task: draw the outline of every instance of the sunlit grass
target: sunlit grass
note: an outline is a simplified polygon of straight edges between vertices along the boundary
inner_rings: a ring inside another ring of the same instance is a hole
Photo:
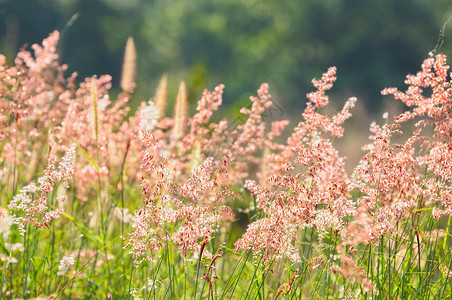
[[[41,46],[34,46],[34,57],[26,51],[21,52],[15,66],[7,67],[3,56],[0,61],[0,238],[1,298],[130,299],[449,299],[452,293],[451,221],[452,193],[450,185],[452,158],[450,115],[450,96],[452,89],[443,55],[424,62],[422,72],[407,80],[412,89],[406,94],[392,89],[384,90],[413,107],[412,116],[402,115],[397,123],[371,127],[373,136],[359,165],[349,175],[331,140],[342,136],[344,123],[356,99],[348,99],[343,110],[331,115],[321,114],[328,101],[327,93],[335,80],[336,68],[331,68],[318,80],[313,81],[317,90],[309,95],[307,108],[287,141],[282,141],[281,134],[288,122],[264,119],[265,112],[272,105],[267,85],[263,84],[249,106],[243,109],[243,122],[226,121],[214,122],[210,118],[220,106],[224,86],[220,85],[212,92],[205,91],[193,116],[188,116],[186,86],[181,82],[173,118],[165,117],[167,77],[163,77],[154,98],[141,105],[137,112],[130,112],[126,103],[133,95],[134,53],[133,40],[129,40],[124,68],[129,71],[122,81],[123,90],[114,101],[109,98],[110,78],[106,76],[88,78],[77,88],[73,77],[65,78],[55,52],[58,35],[55,31]],[[411,117],[430,121],[417,126],[430,126],[433,130],[423,136],[402,127]],[[426,85],[433,89],[432,97],[424,96],[416,87]],[[396,143],[392,137],[405,129],[403,141]]]

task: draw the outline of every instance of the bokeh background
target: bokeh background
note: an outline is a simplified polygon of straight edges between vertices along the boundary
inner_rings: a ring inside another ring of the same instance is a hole
[[[357,147],[349,142],[367,134],[369,120],[376,118],[384,111],[397,111],[397,106],[379,94],[384,87],[393,86],[401,88],[406,74],[417,72],[422,62],[435,47],[441,28],[452,14],[452,1],[445,0],[214,0],[0,0],[0,52],[6,54],[11,63],[18,50],[25,44],[39,43],[55,29],[63,33],[60,45],[61,62],[69,64],[69,72],[78,71],[80,80],[94,74],[112,74],[115,86],[118,90],[124,48],[128,37],[133,35],[137,49],[137,88],[132,105],[136,105],[152,96],[162,73],[169,73],[169,98],[174,100],[179,80],[185,80],[189,90],[189,100],[193,108],[204,88],[211,89],[222,82],[225,86],[223,116],[236,115],[239,109],[264,81],[269,83],[274,100],[282,110],[282,118],[297,119],[305,106],[306,94],[312,90],[311,79],[319,76],[330,66],[338,66],[338,80],[331,94],[333,105],[338,110],[349,96],[358,96],[358,107],[354,109],[354,122],[351,126],[351,138],[342,142],[344,147]],[[445,27],[443,43],[439,51],[449,56],[452,52],[452,21]]]

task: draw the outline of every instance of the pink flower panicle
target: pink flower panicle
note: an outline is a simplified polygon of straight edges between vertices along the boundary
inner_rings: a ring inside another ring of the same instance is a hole
[[[121,170],[125,154],[132,152],[125,161],[138,164],[137,158],[142,149],[140,142],[130,144],[130,140],[139,134],[139,116],[124,121],[130,109],[127,103],[131,93],[121,93],[116,101],[111,101],[108,94],[111,84],[111,76],[105,75],[98,78],[88,78],[77,87],[75,83],[76,73],[65,79],[64,73],[67,69],[67,65],[60,65],[58,61],[57,46],[59,34],[56,30],[40,45],[32,45],[33,54],[24,48],[19,52],[13,66],[7,67],[5,57],[0,55],[0,133],[0,140],[4,146],[2,159],[15,165],[39,165],[44,163],[38,153],[43,150],[42,147],[49,147],[52,156],[66,149],[75,142],[91,157],[99,156],[99,161],[95,161],[100,171],[93,169],[89,160],[81,160],[74,166],[74,179],[77,186],[78,199],[87,201],[93,190],[93,184],[99,175],[104,182],[110,179],[112,170]],[[126,168],[129,177],[138,180],[141,175],[130,168]]]
[[[411,195],[408,199],[424,199],[425,205],[437,203],[444,209],[433,208],[434,217],[451,214],[452,210],[452,191],[449,184],[452,177],[452,167],[451,163],[452,155],[452,117],[452,104],[451,100],[452,92],[452,80],[448,71],[450,67],[446,63],[446,55],[439,54],[434,58],[426,59],[422,65],[422,70],[415,75],[408,75],[405,82],[408,86],[406,92],[402,92],[394,88],[388,88],[382,91],[383,95],[391,94],[397,99],[406,104],[410,109],[395,118],[396,123],[400,124],[412,119],[419,119],[415,123],[416,129],[408,140],[398,148],[400,153],[396,154],[404,161],[398,164],[399,168],[403,168],[412,179],[403,185],[410,185],[409,189],[405,188],[403,192]],[[425,127],[431,127],[433,131],[433,137],[420,135]],[[420,170],[426,167],[429,173],[418,179],[416,174],[421,174]],[[433,185],[430,175],[436,176],[436,181]],[[416,148],[423,151],[416,152]],[[400,195],[395,198],[400,200]],[[393,176],[398,177],[397,172]]]
[[[65,79],[63,73],[67,69],[67,65],[59,65],[56,47],[59,37],[59,33],[55,31],[48,38],[43,41],[43,46],[33,45],[34,55],[24,49],[18,53],[14,66],[8,67],[4,56],[0,55],[0,100],[0,141],[4,142],[5,154],[6,159],[16,164],[26,164],[27,160],[17,157],[16,152],[21,153],[26,157],[31,156],[33,145],[48,142],[49,128],[54,129],[55,125],[64,117],[65,109],[69,103],[69,93],[67,89],[73,88],[75,75]]]
[[[251,192],[257,203],[257,208],[263,212],[263,218],[250,224],[246,232],[235,244],[236,250],[247,249],[252,249],[255,255],[262,255],[264,264],[269,263],[273,258],[286,257],[296,262],[300,260],[299,252],[295,245],[298,231],[307,227],[315,228],[322,234],[331,229],[340,230],[344,227],[343,218],[354,214],[354,205],[347,192],[347,176],[344,169],[344,159],[340,157],[327,137],[323,137],[323,133],[329,133],[335,136],[341,136],[343,131],[340,126],[350,115],[349,110],[357,99],[353,98],[346,102],[343,110],[336,115],[331,117],[320,114],[317,110],[328,104],[328,97],[324,92],[330,89],[335,80],[336,68],[331,68],[323,75],[321,80],[312,80],[318,91],[308,94],[309,101],[303,115],[305,121],[299,123],[285,145],[272,144],[273,154],[267,157],[271,175],[262,186],[254,181],[247,181],[245,187]]]
[[[144,206],[135,212],[132,221],[132,232],[125,237],[126,245],[136,257],[136,263],[143,259],[147,259],[152,261],[154,253],[160,249],[167,243],[171,241],[179,246],[179,250],[184,256],[201,251],[202,241],[211,239],[213,234],[219,229],[219,225],[234,219],[234,215],[231,209],[225,204],[238,195],[229,188],[229,173],[232,163],[230,151],[225,151],[224,159],[215,161],[211,156],[205,160],[198,166],[194,167],[188,176],[178,176],[182,170],[178,170],[175,165],[177,161],[158,154],[160,145],[150,132],[143,131],[142,139],[150,148],[143,152],[141,168],[147,175],[143,177],[141,186],[143,191],[144,201]],[[173,227],[172,234],[164,229],[165,225]]]
[[[74,172],[75,147],[73,146],[67,150],[66,154],[62,158],[58,168],[55,165],[56,159],[50,158],[49,163],[44,175],[37,180],[37,184],[33,182],[22,188],[18,194],[14,196],[8,207],[13,213],[13,221],[18,226],[22,236],[25,232],[25,226],[30,223],[39,228],[48,227],[51,220],[58,218],[63,209],[57,209],[53,210],[48,204],[47,196],[52,192],[57,184],[62,183],[68,188],[68,182],[72,179]],[[64,200],[64,197],[59,196],[58,199],[60,201]]]

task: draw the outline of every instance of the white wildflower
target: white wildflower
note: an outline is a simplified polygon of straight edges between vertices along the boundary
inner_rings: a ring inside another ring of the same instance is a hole
[[[72,254],[71,255],[63,257],[60,261],[60,265],[58,267],[58,271],[57,275],[60,276],[64,275],[67,273],[71,266],[73,266],[75,263],[75,256],[76,255]]]
[[[4,240],[6,240],[11,233],[11,225],[13,224],[13,220],[11,216],[9,215],[8,214],[6,210],[1,207],[0,208],[0,235],[3,235]]]
[[[149,100],[149,101],[145,107],[140,111],[140,116],[141,120],[139,124],[141,129],[144,130],[150,131],[154,129],[157,124],[159,116],[159,112],[157,108],[152,100]]]

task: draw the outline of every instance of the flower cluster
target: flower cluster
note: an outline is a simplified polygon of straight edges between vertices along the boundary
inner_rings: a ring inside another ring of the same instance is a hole
[[[168,241],[176,243],[183,254],[199,252],[202,242],[210,239],[222,223],[234,219],[234,214],[229,206],[239,195],[230,188],[230,184],[240,184],[241,179],[248,176],[251,165],[262,161],[262,151],[265,146],[274,148],[271,141],[274,137],[279,136],[287,122],[274,122],[271,132],[266,132],[266,126],[262,116],[271,105],[267,84],[263,84],[258,92],[258,97],[251,97],[252,104],[250,109],[241,109],[248,117],[245,123],[233,129],[225,119],[216,124],[210,121],[214,111],[218,109],[222,101],[223,85],[216,87],[213,92],[205,91],[198,102],[197,111],[191,119],[185,115],[186,99],[185,85],[181,84],[177,98],[174,119],[164,118],[157,122],[152,132],[144,130],[140,131],[140,136],[146,148],[142,153],[141,169],[143,174],[141,187],[145,198],[143,208],[135,212],[132,223],[132,230],[127,239],[127,245],[137,257],[152,259],[152,254]],[[164,232],[165,226],[174,226],[171,235]]]
[[[215,161],[210,157],[191,171],[185,181],[181,181],[177,176],[177,170],[171,167],[170,162],[161,155],[156,155],[153,148],[158,143],[151,134],[143,132],[143,142],[151,146],[149,150],[144,151],[141,168],[146,174],[141,183],[144,198],[144,207],[136,211],[132,220],[132,231],[129,235],[127,247],[131,247],[132,253],[141,258],[153,259],[153,253],[164,245],[166,241],[171,241],[179,245],[179,249],[185,256],[189,250],[193,253],[200,250],[202,240],[209,240],[222,222],[232,220],[234,215],[229,207],[224,204],[237,196],[229,187],[230,153],[226,151],[223,161]],[[172,227],[171,234],[165,229],[168,225]]]
[[[8,67],[4,56],[0,55],[0,141],[3,147],[0,151],[0,158],[6,169],[3,177],[16,176],[6,172],[14,166],[26,166],[28,171],[24,176],[26,181],[30,181],[34,172],[45,163],[39,153],[48,152],[52,155],[67,151],[74,142],[81,148],[89,159],[79,159],[74,167],[76,185],[78,189],[78,198],[83,201],[87,200],[93,187],[90,182],[100,177],[104,181],[114,180],[110,170],[120,170],[127,152],[140,153],[141,147],[137,144],[138,150],[130,146],[130,140],[138,131],[139,117],[132,118],[131,122],[124,121],[129,109],[127,103],[132,89],[122,92],[114,104],[109,98],[108,92],[111,87],[111,77],[107,75],[88,78],[77,88],[75,83],[76,73],[67,78],[63,77],[67,66],[59,64],[56,49],[60,34],[55,31],[44,41],[42,46],[35,44],[32,47],[34,54],[23,48],[18,54],[14,66]],[[136,175],[136,172],[130,172],[129,176]]]
[[[22,188],[18,194],[14,196],[8,207],[13,213],[13,223],[18,225],[21,234],[24,234],[26,224],[32,224],[39,228],[48,227],[51,220],[58,218],[62,211],[61,208],[54,209],[49,203],[51,199],[51,193],[54,189],[56,185],[61,184],[66,187],[69,187],[69,182],[72,178],[74,173],[73,169],[74,165],[75,151],[75,147],[71,147],[62,158],[58,167],[55,166],[56,160],[55,158],[50,159],[48,167],[45,171],[45,175],[39,178],[36,183],[34,182]],[[57,199],[61,202],[65,200],[65,196],[58,196]]]
[[[451,139],[452,133],[451,113],[452,109],[451,100],[452,82],[448,80],[446,60],[445,55],[437,55],[436,58],[428,58],[422,65],[422,70],[415,75],[408,75],[405,83],[409,85],[405,93],[393,88],[382,90],[384,95],[391,94],[412,109],[405,112],[395,118],[395,123],[381,127],[373,123],[371,127],[372,134],[372,143],[364,147],[367,152],[355,169],[349,186],[350,190],[358,190],[362,196],[357,199],[358,215],[348,228],[349,244],[368,243],[376,242],[386,232],[393,233],[398,221],[412,217],[415,209],[424,209],[430,205],[434,219],[452,213],[452,190],[450,186],[452,149]],[[401,144],[393,142],[393,135],[401,135],[400,125],[412,119],[417,119],[413,133]],[[425,127],[432,127],[433,135],[422,136]]]
[[[343,228],[343,218],[354,214],[354,206],[347,192],[347,176],[344,169],[344,159],[340,157],[328,138],[324,136],[326,132],[334,136],[342,136],[341,124],[350,116],[349,111],[356,99],[352,98],[346,104],[343,110],[334,116],[324,116],[317,111],[328,104],[328,97],[324,92],[331,88],[335,78],[336,68],[331,68],[323,76],[321,80],[312,81],[319,91],[308,94],[309,101],[303,115],[304,121],[300,122],[288,139],[286,144],[278,145],[267,160],[271,175],[266,179],[265,184],[259,184],[254,181],[247,181],[245,187],[253,194],[264,217],[251,224],[245,234],[235,244],[237,250],[248,248],[263,255],[263,263],[267,263],[275,257],[287,256],[294,261],[300,261],[299,252],[295,245],[299,230],[308,227],[316,228],[320,233],[326,233],[327,229],[339,230]]]
[[[320,78],[312,81],[316,90],[307,94],[308,101],[301,120],[284,141],[281,137],[289,122],[285,120],[265,121],[265,114],[273,107],[268,84],[262,84],[248,106],[239,112],[244,116],[239,125],[226,120],[212,121],[222,102],[224,86],[219,84],[213,91],[205,90],[197,104],[197,112],[189,117],[186,84],[180,83],[173,116],[166,116],[167,76],[163,76],[153,98],[141,104],[135,113],[130,113],[128,103],[134,90],[135,58],[133,40],[128,41],[121,92],[116,99],[110,99],[111,76],[88,77],[76,87],[74,74],[67,78],[63,77],[67,66],[59,64],[56,48],[60,33],[54,32],[40,45],[32,45],[33,54],[24,49],[19,52],[13,66],[8,67],[4,56],[0,55],[0,145],[0,184],[15,194],[5,210],[0,207],[0,231],[4,241],[11,233],[11,224],[17,224],[22,235],[30,225],[46,229],[52,220],[60,216],[66,196],[66,191],[55,187],[74,185],[74,198],[91,209],[95,198],[98,211],[91,212],[92,219],[115,216],[130,227],[123,235],[124,244],[137,263],[145,259],[153,261],[160,249],[173,242],[184,257],[196,257],[208,262],[203,278],[209,285],[213,298],[214,263],[224,256],[219,250],[207,251],[206,244],[229,231],[239,209],[235,202],[250,202],[246,212],[251,222],[242,236],[234,241],[235,251],[250,251],[265,268],[275,260],[287,258],[295,263],[305,260],[303,245],[307,238],[300,233],[305,229],[317,239],[314,253],[306,265],[313,269],[322,268],[361,285],[366,293],[375,288],[357,259],[356,250],[362,246],[382,242],[387,235],[399,237],[407,233],[400,230],[399,224],[428,211],[430,220],[452,215],[452,82],[445,55],[425,60],[419,73],[407,76],[405,93],[394,88],[384,89],[382,95],[392,95],[407,106],[408,110],[383,126],[371,123],[370,143],[362,148],[366,152],[349,177],[345,170],[345,158],[340,155],[332,140],[344,135],[344,125],[357,98],[350,98],[339,112],[331,115],[325,112],[329,103],[328,93],[336,79],[336,70],[333,66]],[[124,197],[140,186],[143,201],[140,207],[120,205],[115,196],[120,194]],[[76,251],[60,260],[58,275],[65,275],[74,264]],[[290,280],[279,288],[277,295],[290,292],[299,274],[296,270]],[[102,220],[101,236],[108,235],[114,226]],[[86,249],[77,253],[78,257],[96,256],[97,252]],[[145,289],[154,290],[159,282],[151,279]],[[419,233],[435,231],[412,227],[419,240]],[[440,269],[448,277],[451,273],[441,262]],[[449,230],[435,232],[447,239]],[[48,153],[48,165],[43,157]],[[44,174],[36,179],[36,172]],[[7,192],[1,192],[2,200]]]

